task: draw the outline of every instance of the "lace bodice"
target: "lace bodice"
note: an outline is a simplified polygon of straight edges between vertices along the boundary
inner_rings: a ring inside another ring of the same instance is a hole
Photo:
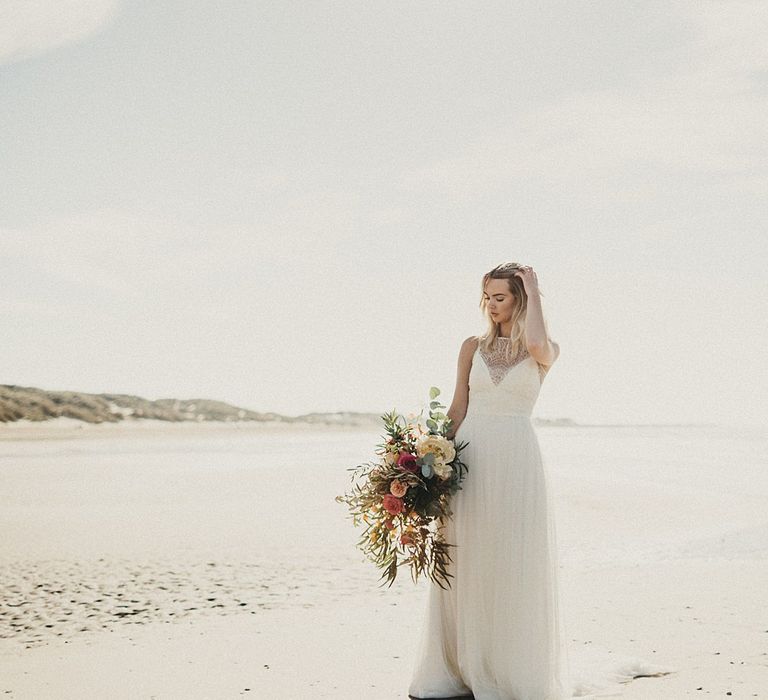
[[[490,376],[494,384],[498,386],[509,370],[531,355],[522,343],[517,353],[513,356],[507,358],[507,352],[510,341],[510,337],[498,336],[494,348],[489,351],[482,350],[478,346],[478,353],[482,358],[488,368]],[[536,362],[541,382],[544,378],[548,369],[537,363]]]
[[[522,415],[530,417],[538,397],[543,380],[549,368],[541,366],[530,354],[524,344],[516,354],[507,358],[507,349],[511,340],[507,337],[499,337],[493,348],[488,351],[480,348],[479,341],[473,358],[469,379],[468,415]]]

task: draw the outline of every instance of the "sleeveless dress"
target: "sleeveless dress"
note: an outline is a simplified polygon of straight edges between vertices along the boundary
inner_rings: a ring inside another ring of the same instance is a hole
[[[442,523],[446,541],[455,544],[447,570],[453,575],[448,589],[429,582],[426,614],[408,691],[410,697],[421,698],[473,697],[477,700],[560,700],[585,694],[572,684],[565,635],[561,623],[555,522],[547,475],[531,417],[546,370],[524,348],[510,361],[504,357],[509,338],[500,337],[490,354],[476,348],[469,377],[470,394],[466,416],[456,432],[455,439],[470,442],[461,455],[469,470],[452,502],[453,517]]]

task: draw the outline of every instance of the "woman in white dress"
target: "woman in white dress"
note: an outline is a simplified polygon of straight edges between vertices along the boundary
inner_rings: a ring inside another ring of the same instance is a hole
[[[413,698],[473,697],[477,700],[560,700],[574,696],[560,612],[555,523],[547,476],[531,417],[544,378],[559,355],[559,345],[549,337],[543,316],[536,272],[529,266],[505,262],[484,275],[480,305],[490,324],[484,336],[467,338],[460,348],[455,395],[447,413],[453,422],[448,436],[470,443],[461,455],[470,470],[452,501],[453,517],[442,523],[446,541],[455,544],[447,570],[452,576],[450,589],[430,584],[425,621],[408,691]]]

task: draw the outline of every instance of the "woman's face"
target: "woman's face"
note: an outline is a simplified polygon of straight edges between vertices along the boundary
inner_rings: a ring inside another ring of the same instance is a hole
[[[506,279],[490,279],[486,285],[483,298],[486,300],[486,308],[492,319],[496,323],[503,323],[511,320],[515,298],[510,290]]]

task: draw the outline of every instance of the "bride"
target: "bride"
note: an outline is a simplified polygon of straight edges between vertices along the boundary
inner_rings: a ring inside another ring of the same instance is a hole
[[[452,501],[453,516],[441,524],[447,542],[454,544],[448,569],[451,587],[429,586],[426,613],[408,692],[412,698],[473,697],[477,700],[562,700],[605,690],[615,695],[617,680],[625,681],[640,675],[660,675],[669,671],[634,658],[622,668],[607,669],[590,683],[573,683],[561,617],[554,512],[545,468],[531,417],[543,381],[559,356],[559,345],[550,338],[542,311],[537,275],[530,266],[504,262],[482,276],[480,308],[489,322],[484,335],[465,339],[459,353],[456,387],[448,415],[452,421],[449,436],[469,443],[462,455],[470,470]]]

